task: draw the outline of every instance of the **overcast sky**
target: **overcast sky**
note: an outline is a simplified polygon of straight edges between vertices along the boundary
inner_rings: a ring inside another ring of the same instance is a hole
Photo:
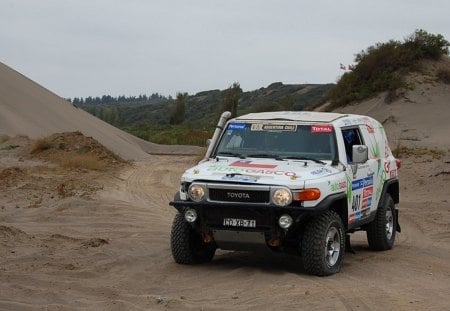
[[[353,62],[355,54],[373,44],[391,39],[401,40],[420,27],[431,33],[439,33],[450,41],[450,0],[380,0],[374,1],[352,0],[309,1],[281,0],[71,0],[0,0],[0,61],[63,97],[98,96],[109,94],[114,96],[158,93],[172,96],[179,91],[191,94],[205,90],[226,88],[236,81],[247,91],[266,86],[273,82],[294,83],[335,83],[343,71],[338,68],[340,63],[347,65]]]

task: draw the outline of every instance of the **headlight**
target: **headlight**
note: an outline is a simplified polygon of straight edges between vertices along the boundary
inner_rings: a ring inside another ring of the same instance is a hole
[[[275,205],[280,206],[285,206],[289,205],[292,201],[292,196],[291,191],[285,188],[279,188],[275,190],[272,195],[272,200]]]
[[[193,184],[189,187],[188,194],[191,200],[198,202],[202,201],[205,197],[205,190],[204,186],[196,184]]]

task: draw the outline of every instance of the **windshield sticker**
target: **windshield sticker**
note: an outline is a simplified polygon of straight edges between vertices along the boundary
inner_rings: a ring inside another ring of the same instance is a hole
[[[251,130],[254,131],[286,131],[295,132],[297,129],[297,125],[275,124],[260,124],[254,123],[253,125],[252,123]]]
[[[228,130],[245,130],[246,126],[246,124],[244,123],[230,123],[228,126]]]
[[[311,133],[332,133],[333,131],[333,127],[330,125],[312,125],[311,128]]]
[[[240,167],[253,168],[258,168],[273,169],[277,167],[277,165],[269,164],[260,164],[252,163],[252,161],[250,160],[240,160],[230,164],[230,166]]]

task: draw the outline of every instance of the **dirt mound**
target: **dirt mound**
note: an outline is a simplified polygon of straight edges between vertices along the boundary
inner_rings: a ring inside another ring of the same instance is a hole
[[[112,166],[125,163],[123,159],[106,148],[93,138],[84,136],[82,133],[78,132],[57,133],[45,138],[35,141],[31,146],[29,151],[32,156],[41,159],[57,163],[67,168],[83,168],[97,170],[103,170],[108,166]]]
[[[12,226],[8,226],[0,225],[0,238],[12,238],[16,237],[21,236],[23,237],[27,235],[25,232],[19,229]]]
[[[25,174],[24,170],[18,167],[7,167],[9,168],[0,169],[0,180],[2,180],[2,186],[10,186],[14,184],[24,176]]]

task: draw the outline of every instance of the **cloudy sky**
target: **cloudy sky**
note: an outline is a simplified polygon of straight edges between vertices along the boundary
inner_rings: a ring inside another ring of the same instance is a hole
[[[109,94],[114,96],[158,93],[171,96],[180,91],[192,94],[203,90],[224,89],[237,80],[244,90],[253,90],[278,81],[285,83],[334,83],[343,72],[338,64],[351,64],[355,54],[373,44],[391,39],[401,40],[420,27],[431,33],[440,33],[450,41],[450,0],[380,0],[376,1],[358,0],[326,0],[304,1],[282,0],[25,0],[0,0],[0,61],[6,64],[63,97],[98,96]]]

